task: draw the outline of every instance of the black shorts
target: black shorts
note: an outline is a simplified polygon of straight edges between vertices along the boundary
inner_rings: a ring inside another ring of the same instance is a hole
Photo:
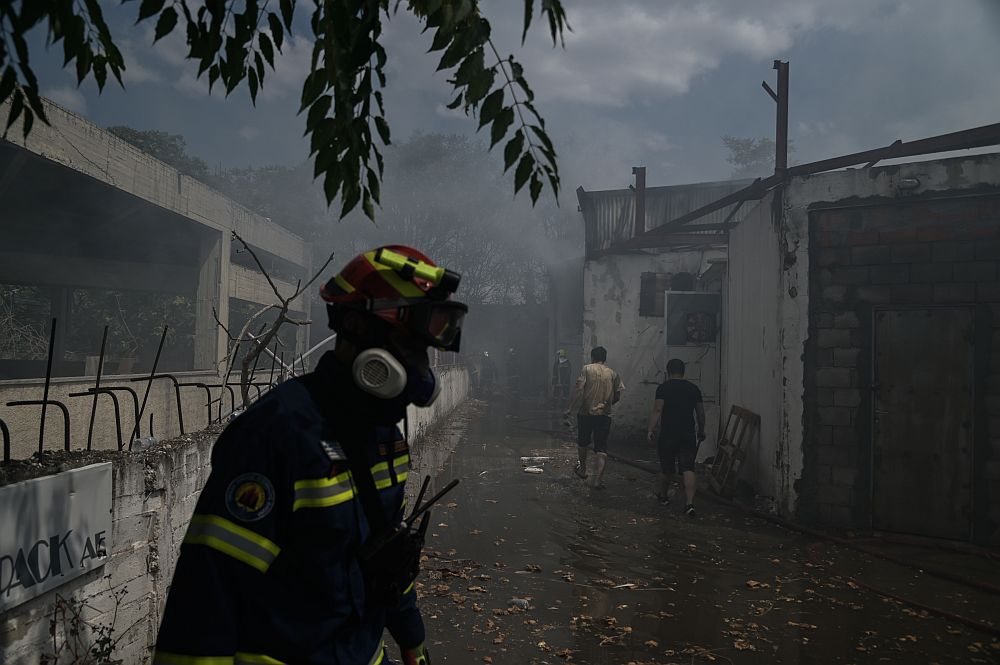
[[[578,414],[577,418],[578,434],[578,446],[583,447],[590,447],[592,437],[595,452],[603,453],[607,453],[607,444],[610,432],[611,420],[610,416]]]
[[[696,436],[692,434],[661,436],[658,441],[658,449],[661,472],[665,474],[681,473],[687,471],[694,471],[698,444]]]

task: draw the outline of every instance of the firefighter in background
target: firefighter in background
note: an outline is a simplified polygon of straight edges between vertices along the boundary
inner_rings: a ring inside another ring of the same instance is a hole
[[[565,349],[558,349],[552,371],[553,396],[560,404],[569,397],[571,378],[571,366],[569,362],[567,353]]]
[[[408,405],[429,406],[440,388],[426,358],[428,346],[457,352],[466,305],[449,300],[461,279],[410,247],[388,246],[357,256],[321,289],[337,339],[335,350],[325,353],[314,372],[279,385],[228,426],[213,448],[211,470],[183,542],[152,661],[156,665],[278,664],[315,665],[389,665],[383,632],[387,628],[407,665],[430,663],[414,586],[423,532],[400,530],[409,460],[407,443],[396,426]],[[385,530],[402,535],[372,553],[364,554]]]
[[[483,351],[480,360],[480,394],[483,396],[491,396],[495,388],[497,377],[497,370],[494,362],[488,351]]]

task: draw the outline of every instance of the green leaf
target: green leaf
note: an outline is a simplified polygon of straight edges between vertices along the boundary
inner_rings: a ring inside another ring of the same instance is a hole
[[[521,189],[527,181],[533,170],[534,160],[530,153],[525,152],[519,162],[515,172],[515,194]]]
[[[0,103],[6,100],[14,88],[16,81],[16,75],[13,67],[8,65],[5,70],[3,75],[0,79]]]
[[[286,28],[290,33],[292,29],[292,23],[295,4],[293,0],[280,0],[280,9],[282,16],[282,18]]]
[[[29,109],[25,109],[24,115],[23,136],[26,140],[33,127],[34,119],[34,115]]]
[[[514,111],[512,107],[506,107],[499,112],[491,127],[491,140],[490,149],[503,139],[514,120]]]
[[[265,68],[263,60],[261,57],[260,53],[254,53],[254,62],[256,67],[256,71],[259,83],[263,83],[265,75]]]
[[[530,196],[533,203],[537,202],[538,199],[543,186],[542,181],[539,179],[537,170],[532,175],[530,185]]]
[[[324,182],[324,193],[328,204],[332,202],[336,197],[340,189],[342,183],[339,174],[334,170],[329,169],[324,171],[319,171],[316,173],[317,177],[320,173],[325,173]],[[320,163],[320,155],[317,158],[317,167]]]
[[[446,105],[446,109],[447,108],[451,110],[454,110],[460,107],[462,103],[462,96],[460,93],[453,101]]]
[[[250,94],[252,103],[255,105],[259,85],[257,73],[252,67],[247,70],[248,76],[248,81]]]
[[[376,203],[380,202],[380,184],[378,176],[371,168],[367,168],[367,176],[368,188],[372,197]]]
[[[533,125],[529,125],[530,128],[543,144],[545,151],[555,157],[555,149],[550,139],[542,128]]]
[[[512,138],[507,143],[504,150],[504,171],[505,173],[515,164],[523,149],[525,136],[523,130],[519,129]]]
[[[268,21],[275,47],[280,52],[282,48],[284,36],[284,31],[280,20],[274,12],[268,12]]]
[[[376,129],[383,144],[388,145],[390,144],[390,129],[384,117],[380,116],[375,116],[374,118]]]
[[[471,84],[477,76],[481,76],[485,68],[484,61],[484,53],[482,48],[480,47],[468,55],[457,69],[455,76],[452,82],[455,87]]]
[[[21,91],[17,90],[14,94],[12,102],[10,114],[9,114],[5,130],[5,134],[16,121],[23,110],[24,106],[24,99]]]
[[[438,29],[435,33],[431,46],[428,51],[429,53],[445,49],[451,42],[454,36],[454,32]]]
[[[529,29],[532,20],[533,8],[533,0],[524,0],[525,2],[524,21],[522,37],[522,47],[524,44],[526,39],[526,35]]]
[[[145,19],[150,17],[160,12],[165,3],[165,0],[142,0],[139,11],[138,17],[136,23],[138,23]]]
[[[484,100],[480,109],[479,114],[480,122],[477,131],[495,118],[502,108],[504,95],[503,87],[489,94]]]
[[[326,88],[326,80],[322,71],[313,71],[307,77],[303,85],[303,89],[301,101],[300,112],[309,106],[323,93]]]
[[[307,128],[313,128],[322,120],[326,117],[332,102],[332,97],[329,95],[323,95],[316,100],[310,108],[307,118]]]
[[[220,73],[219,66],[216,64],[212,64],[208,71],[209,81],[209,91],[211,92],[212,88],[219,77]]]
[[[361,194],[361,189],[357,182],[344,182],[343,189],[342,198],[343,196],[341,217],[344,217],[355,208],[360,200]]]
[[[270,38],[266,34],[262,33],[259,36],[260,51],[272,69],[274,69],[274,48]]]
[[[168,34],[173,30],[176,25],[178,18],[176,10],[172,7],[167,7],[161,13],[156,25],[155,30],[154,43]]]
[[[363,199],[363,210],[365,215],[373,222],[375,221],[375,212],[372,197],[367,189],[366,191],[365,189]]]

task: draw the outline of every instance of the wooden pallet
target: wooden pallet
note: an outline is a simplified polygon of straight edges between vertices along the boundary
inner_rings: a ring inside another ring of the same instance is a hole
[[[747,449],[757,436],[760,428],[760,416],[739,406],[732,406],[725,427],[720,439],[709,479],[714,491],[721,496],[732,497],[735,493],[740,470],[747,454]]]

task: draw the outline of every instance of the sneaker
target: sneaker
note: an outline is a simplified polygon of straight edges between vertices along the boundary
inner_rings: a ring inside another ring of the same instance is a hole
[[[666,496],[658,493],[655,495],[658,502],[660,506],[669,506],[671,500]]]
[[[588,478],[586,471],[582,466],[579,461],[575,464],[574,472],[579,478],[584,479]]]
[[[693,504],[687,504],[684,510],[684,514],[689,517],[695,517],[695,509]]]

